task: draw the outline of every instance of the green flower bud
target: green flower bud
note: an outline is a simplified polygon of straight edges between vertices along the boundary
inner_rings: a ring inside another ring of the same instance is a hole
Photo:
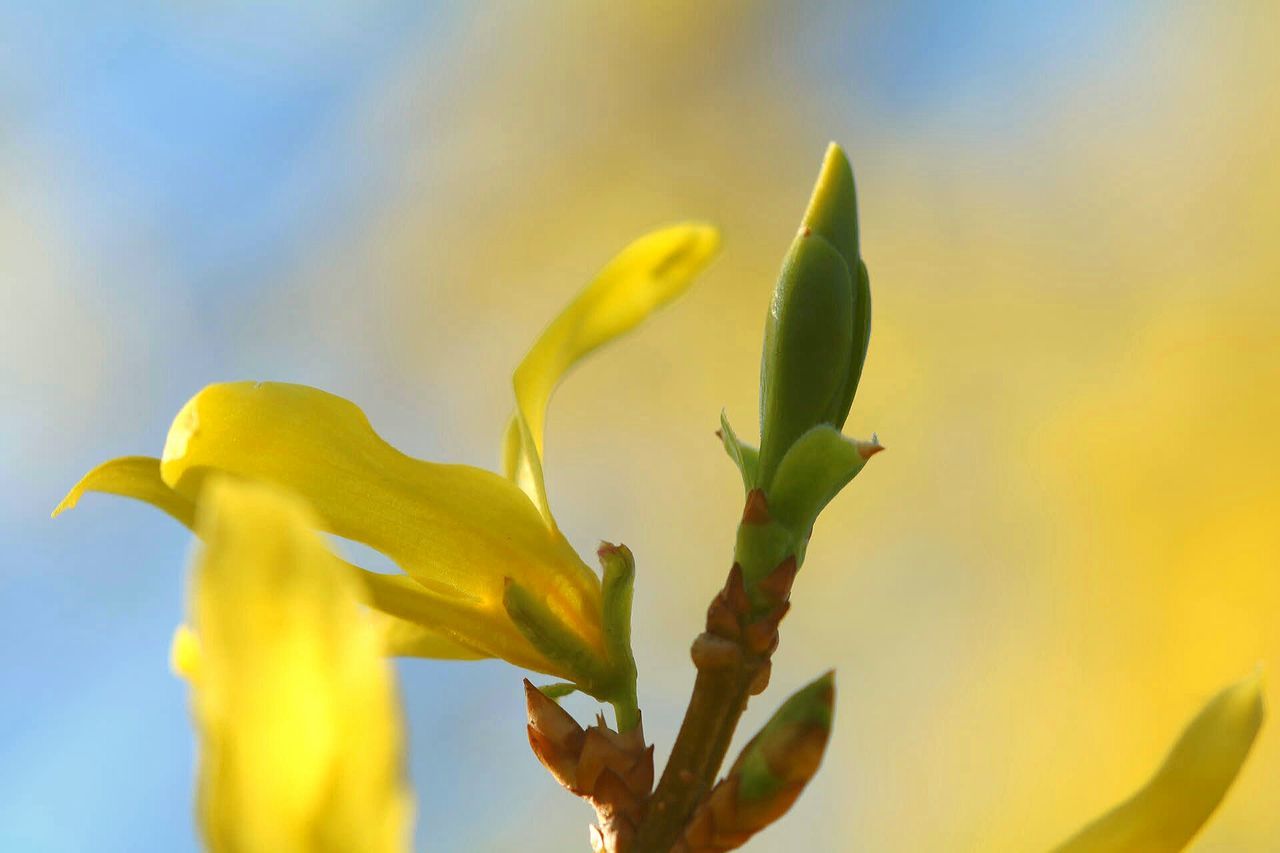
[[[834,142],[829,148],[800,229],[785,260],[775,291],[767,319],[761,376],[761,442],[759,462],[760,484],[767,489],[784,454],[800,436],[821,423],[842,428],[855,395],[869,339],[870,304],[869,279],[859,254],[855,187],[852,172],[845,154]]]
[[[830,672],[790,697],[762,730],[748,743],[726,776],[708,794],[689,821],[678,849],[692,851],[726,851],[736,849],[784,815],[798,798],[819,767],[831,730],[834,699],[834,675]]]
[[[744,749],[729,773],[729,777],[737,777],[739,781],[737,792],[740,800],[746,802],[760,802],[790,794],[781,805],[783,811],[817,771],[831,730],[834,699],[834,673],[829,672],[791,696]]]

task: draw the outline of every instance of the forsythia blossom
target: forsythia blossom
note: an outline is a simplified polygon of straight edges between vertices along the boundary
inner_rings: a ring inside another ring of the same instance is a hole
[[[547,502],[542,465],[545,411],[557,383],[580,358],[627,331],[684,290],[718,248],[718,233],[707,225],[687,224],[652,232],[626,247],[546,330],[514,373],[516,408],[505,437],[505,477],[475,467],[434,463],[408,457],[381,439],[355,404],[311,387],[274,383],[237,382],[209,386],[192,398],[175,417],[160,458],[124,457],[96,467],[75,486],[54,513],[73,507],[86,490],[113,493],[151,502],[189,525],[206,475],[217,472],[278,484],[306,499],[322,529],[372,547],[394,560],[407,574],[392,577],[352,568],[370,604],[387,615],[386,634],[390,652],[436,658],[500,657],[522,667],[562,677],[602,699],[611,699],[627,676],[626,665],[607,653],[600,578],[582,561],[558,529]]]

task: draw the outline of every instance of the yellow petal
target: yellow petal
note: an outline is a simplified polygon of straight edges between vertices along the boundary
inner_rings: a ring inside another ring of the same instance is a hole
[[[1173,853],[1184,849],[1219,805],[1247,757],[1264,716],[1261,675],[1253,675],[1220,692],[1191,721],[1155,775],[1134,796],[1090,824],[1059,848],[1055,853]]]
[[[243,382],[208,386],[184,406],[170,429],[161,463],[161,478],[180,495],[194,500],[207,473],[213,470],[274,483],[304,498],[316,513],[324,530],[374,547],[401,566],[430,597],[417,599],[424,609],[422,624],[456,634],[471,648],[488,650],[513,662],[561,677],[574,678],[534,649],[508,617],[502,603],[505,577],[539,593],[566,627],[603,657],[600,582],[559,533],[548,529],[533,506],[511,482],[491,472],[467,466],[437,464],[409,458],[380,439],[356,405],[308,386]]]
[[[542,658],[529,658],[526,647],[505,648],[497,641],[479,646],[459,641],[447,626],[468,623],[473,614],[452,600],[433,594],[409,578],[375,574],[345,563],[359,580],[367,602],[390,614],[381,622],[388,654],[464,660],[486,657],[504,657],[503,650],[516,657],[525,652],[525,657],[512,662],[535,669],[531,662],[540,662]],[[196,511],[195,501],[172,490],[160,477],[160,459],[148,457],[123,457],[98,465],[77,483],[54,511],[53,516],[75,507],[85,492],[102,492],[139,500],[160,508],[193,530]],[[186,664],[196,660],[187,656],[199,650],[191,644],[193,638],[178,629],[171,652],[171,662],[176,672],[190,679]],[[400,624],[404,618],[417,620],[411,624]],[[441,628],[432,627],[432,619],[441,622]]]
[[[53,517],[75,507],[84,493],[92,491],[133,498],[153,505],[169,514],[189,528],[194,525],[195,505],[192,500],[175,492],[164,483],[160,476],[160,460],[152,457],[132,456],[114,459],[95,467],[76,484],[52,512]]]
[[[492,655],[465,647],[436,631],[417,623],[377,613],[383,651],[386,655],[438,659],[473,660],[486,658]]]
[[[462,660],[496,657],[525,668],[560,675],[564,671],[536,651],[521,634],[514,636],[507,630],[487,631],[472,602],[426,590],[411,577],[379,574],[357,569],[357,577],[364,591],[365,599],[386,617],[382,622],[386,652],[393,655]],[[505,610],[501,617],[504,627],[508,624]]]
[[[530,497],[550,528],[556,527],[547,502],[542,464],[546,410],[554,389],[575,363],[595,349],[638,325],[645,317],[683,292],[715,253],[719,243],[718,231],[703,224],[684,224],[652,232],[631,243],[606,266],[593,281],[547,328],[515,371],[513,381],[517,406],[504,438],[504,467],[507,475]]]
[[[193,684],[192,702],[199,735],[199,814],[209,848],[244,853],[334,850],[402,851],[409,847],[413,807],[403,768],[403,738],[393,670],[381,653],[377,627],[356,601],[356,584],[312,528],[316,522],[299,502],[268,486],[224,480],[211,483],[196,522],[205,544],[196,561],[192,586],[191,638],[178,643],[198,648],[199,676]]]

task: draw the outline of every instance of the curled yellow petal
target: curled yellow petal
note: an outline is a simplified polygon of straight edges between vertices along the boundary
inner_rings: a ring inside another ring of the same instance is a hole
[[[472,614],[465,608],[459,608],[453,600],[435,595],[407,577],[375,574],[344,563],[358,580],[366,601],[387,614],[379,621],[387,654],[463,660],[487,657],[508,657],[519,665],[537,670],[542,658],[528,654],[527,646],[501,646],[501,638],[480,646],[468,643],[447,626],[470,623]],[[196,511],[195,501],[171,489],[160,477],[160,460],[152,457],[133,456],[111,460],[94,468],[76,484],[53,512],[54,517],[74,507],[86,492],[100,492],[131,498],[156,506],[193,530]],[[175,671],[189,679],[197,650],[189,631],[180,627],[171,649],[171,663]]]
[[[197,525],[205,543],[195,562],[190,611],[190,632],[177,635],[178,659],[198,649],[198,677],[193,681],[192,704],[200,741],[198,813],[210,849],[240,853],[283,853],[324,850],[400,851],[409,849],[413,807],[402,764],[403,737],[393,670],[381,654],[379,634],[368,613],[357,605],[355,582],[314,531],[315,521],[298,501],[266,485],[217,480],[202,500]]]
[[[148,503],[166,512],[189,528],[194,525],[195,505],[192,500],[175,492],[164,483],[160,476],[160,460],[152,457],[130,456],[110,460],[92,469],[74,486],[52,512],[53,518],[75,507],[86,492],[98,492],[128,497]]]
[[[1257,673],[1227,688],[1212,699],[1188,725],[1155,775],[1134,796],[1094,821],[1057,849],[1054,853],[1173,853],[1184,849],[1219,805],[1246,759],[1264,717],[1261,676]]]
[[[654,311],[681,294],[718,249],[718,231],[704,224],[683,224],[655,231],[636,240],[619,253],[540,336],[513,375],[517,409],[508,425],[504,443],[504,467],[508,477],[527,494],[552,530],[556,526],[547,502],[542,463],[546,409],[555,387],[576,362],[608,341],[632,329]]]
[[[600,582],[557,531],[550,530],[522,492],[500,475],[468,466],[437,464],[410,458],[380,439],[356,405],[333,395],[301,385],[240,382],[208,386],[185,405],[170,428],[160,466],[162,481],[180,495],[194,501],[207,474],[215,471],[276,484],[306,499],[324,530],[370,546],[391,558],[415,580],[418,593],[409,601],[405,585],[390,589],[376,577],[366,578],[381,610],[395,603],[417,611],[389,611],[462,640],[467,647],[570,680],[575,676],[537,651],[511,621],[502,604],[506,577],[542,595],[559,620],[603,659]]]

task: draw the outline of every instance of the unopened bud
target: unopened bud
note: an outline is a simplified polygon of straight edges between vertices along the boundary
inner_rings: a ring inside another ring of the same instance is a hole
[[[796,439],[815,426],[828,423],[839,429],[845,422],[857,388],[869,338],[870,297],[868,276],[859,256],[856,196],[852,171],[844,152],[833,143],[828,150],[799,232],[787,256],[772,299],[766,329],[761,378],[761,443],[759,461],[760,484],[767,488],[779,462]]]
[[[761,802],[775,798],[786,790],[804,786],[817,771],[830,733],[834,700],[834,673],[829,672],[791,696],[774,715],[760,732],[744,749],[729,774],[739,778],[738,797],[741,802]],[[790,806],[788,801],[782,810]]]
[[[681,853],[720,853],[740,847],[755,834],[785,814],[817,771],[830,734],[834,699],[834,674],[829,672],[790,697],[764,727],[746,746],[727,775],[712,791],[695,812],[675,850]]]

